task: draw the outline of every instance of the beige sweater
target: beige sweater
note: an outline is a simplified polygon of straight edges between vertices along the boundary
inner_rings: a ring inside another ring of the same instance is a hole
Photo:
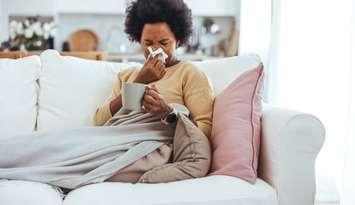
[[[209,137],[211,132],[212,124],[213,101],[214,97],[212,88],[205,74],[198,69],[193,64],[182,61],[177,64],[168,68],[166,73],[163,78],[149,84],[155,84],[159,91],[169,103],[177,103],[185,105],[189,110],[193,119],[197,124],[198,127],[203,131],[205,135]],[[132,82],[138,74],[140,68],[134,68],[123,71],[118,74],[118,79],[111,96],[104,104],[104,105],[98,108],[94,117],[94,123],[99,126],[102,125],[112,117],[110,110],[110,102],[118,96],[120,95],[122,82]]]

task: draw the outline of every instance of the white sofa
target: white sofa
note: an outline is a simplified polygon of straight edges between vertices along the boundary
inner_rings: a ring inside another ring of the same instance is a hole
[[[194,179],[163,184],[135,184],[112,182],[88,185],[72,191],[63,199],[61,193],[55,188],[49,185],[36,182],[28,182],[16,180],[0,180],[0,205],[18,205],[22,204],[31,205],[39,204],[44,205],[104,205],[133,204],[195,205],[199,204],[210,205],[310,205],[314,204],[315,188],[315,160],[324,140],[325,131],[321,122],[312,115],[265,105],[262,120],[262,132],[259,173],[258,181],[253,185],[237,178],[226,176],[210,176],[198,179]],[[135,64],[111,63],[86,60],[70,57],[62,57],[56,51],[48,50],[38,56],[27,57],[19,60],[0,59],[0,113],[2,114],[0,126],[0,139],[9,138],[15,135],[47,130],[62,129],[83,126],[91,126],[91,119],[97,106],[103,103],[110,94],[118,72]],[[247,55],[239,57],[196,63],[209,77],[217,94],[242,72],[256,66],[260,61],[256,55]]]

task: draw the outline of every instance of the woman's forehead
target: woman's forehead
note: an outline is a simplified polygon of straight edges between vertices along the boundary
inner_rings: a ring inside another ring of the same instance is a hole
[[[169,39],[175,36],[174,35],[170,29],[170,27],[165,23],[154,23],[150,24],[145,24],[142,31],[142,40],[146,40],[144,39],[151,40],[161,40],[165,38],[168,39]]]

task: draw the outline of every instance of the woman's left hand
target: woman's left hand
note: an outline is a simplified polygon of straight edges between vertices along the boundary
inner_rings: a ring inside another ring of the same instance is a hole
[[[170,107],[164,98],[159,92],[155,85],[151,85],[147,90],[144,96],[143,101],[144,110],[147,112],[160,116],[160,118],[163,118],[169,113],[173,110],[171,106]]]

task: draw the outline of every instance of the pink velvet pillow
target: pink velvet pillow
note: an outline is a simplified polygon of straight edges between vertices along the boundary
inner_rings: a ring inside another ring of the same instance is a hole
[[[261,124],[260,120],[262,112],[262,91],[264,75],[262,63],[259,66],[243,73],[236,79],[215,98],[213,116],[213,124],[211,136],[211,141],[213,150],[212,167],[210,175],[225,175],[234,176],[245,180],[251,183],[255,183],[257,176],[257,170],[260,139]]]

